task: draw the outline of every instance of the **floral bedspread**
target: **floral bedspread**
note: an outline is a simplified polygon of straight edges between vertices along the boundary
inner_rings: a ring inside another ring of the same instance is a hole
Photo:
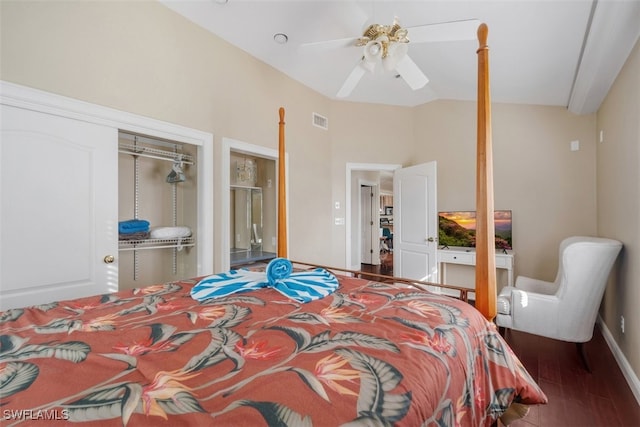
[[[490,322],[469,305],[458,300],[391,284],[341,277],[339,290],[326,298],[302,305],[269,288],[198,302],[188,295],[197,279],[169,283],[110,294],[0,312],[0,404],[3,425],[60,425],[73,421],[79,425],[180,426],[257,426],[262,425],[295,426],[379,425],[426,426],[488,426],[514,401],[526,404],[546,403],[546,398]]]

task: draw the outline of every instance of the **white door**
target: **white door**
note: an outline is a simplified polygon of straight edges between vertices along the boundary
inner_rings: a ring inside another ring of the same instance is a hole
[[[374,193],[372,187],[363,185],[360,190],[361,196],[361,227],[361,263],[368,264],[378,264],[376,262],[379,258],[378,247],[373,246],[373,240],[374,236],[373,227],[373,199]]]
[[[117,129],[52,115],[3,105],[1,109],[0,178],[1,201],[0,212],[0,310],[115,291],[118,287],[117,246],[118,239],[117,172]],[[109,262],[108,256],[114,256],[114,262]]]
[[[394,174],[394,252],[394,276],[433,282],[437,282],[437,259],[438,219],[436,201],[436,161],[396,170]]]

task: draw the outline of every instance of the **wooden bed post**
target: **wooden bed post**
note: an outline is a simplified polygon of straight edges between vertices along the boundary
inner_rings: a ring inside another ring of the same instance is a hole
[[[287,235],[286,212],[285,170],[285,124],[284,119],[285,111],[283,107],[279,107],[279,140],[278,163],[278,215],[277,256],[285,258],[287,257]]]
[[[491,118],[491,107],[489,77],[489,62],[487,41],[488,29],[487,25],[483,23],[478,28],[479,47],[477,51],[478,57],[477,144],[476,206],[477,225],[476,232],[476,277],[475,281],[476,299],[476,308],[489,320],[493,320],[497,312],[496,293],[494,208],[492,145]]]

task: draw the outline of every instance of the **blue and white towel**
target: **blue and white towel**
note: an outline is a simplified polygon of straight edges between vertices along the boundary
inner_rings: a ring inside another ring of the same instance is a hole
[[[150,228],[150,224],[149,221],[140,219],[132,219],[130,220],[120,221],[118,225],[119,227],[119,234],[126,234],[142,232],[149,232]]]
[[[293,272],[293,266],[287,258],[274,258],[268,265],[265,272],[257,272],[244,269],[230,271],[226,273],[217,274],[204,278],[191,289],[191,296],[199,301],[227,296],[235,293],[249,291],[267,287],[271,287],[286,296],[301,303],[305,303],[322,298],[331,294],[338,288],[339,283],[336,277],[324,269],[318,268],[311,271]]]

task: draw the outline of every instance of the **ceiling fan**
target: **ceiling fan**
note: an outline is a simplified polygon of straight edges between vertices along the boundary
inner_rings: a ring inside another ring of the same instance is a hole
[[[362,56],[345,81],[336,96],[342,98],[349,96],[363,76],[368,72],[374,72],[378,67],[386,71],[395,71],[414,91],[423,87],[428,83],[429,79],[408,55],[408,42],[416,43],[464,40],[474,40],[480,21],[476,19],[463,20],[429,24],[405,28],[401,27],[397,17],[391,25],[372,24],[367,27],[361,37],[356,38],[333,40],[308,44],[317,46],[323,44],[334,46],[347,40],[347,46],[363,47]]]

